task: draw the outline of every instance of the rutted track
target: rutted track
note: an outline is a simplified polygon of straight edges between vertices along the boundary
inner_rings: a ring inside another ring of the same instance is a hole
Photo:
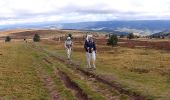
[[[120,95],[119,93],[119,95],[114,93],[117,93],[111,89],[107,85],[103,84],[101,85],[101,83],[97,82],[94,80],[93,79],[95,78],[90,78],[83,74],[83,76],[81,72],[77,72],[79,70],[72,70],[76,72],[75,73],[79,73],[80,77],[81,75],[81,79],[82,81],[82,77],[84,81],[86,81],[85,83],[92,88],[93,88],[92,90],[96,92],[101,94],[105,99],[110,100],[118,100]],[[68,76],[67,75],[68,74],[65,74],[65,72],[60,71],[59,68],[53,67],[54,71],[54,74],[57,76],[63,77],[58,73],[61,73],[65,75],[66,75],[67,79],[66,80],[68,80],[68,79],[69,78],[69,80],[70,82],[71,80]],[[85,95],[86,100],[90,100],[92,99],[90,95],[88,99],[86,95],[86,94],[82,92],[83,90],[77,88],[77,90],[80,92],[76,94],[79,95],[82,99],[82,95],[84,97]],[[51,61],[52,59],[49,61],[49,59],[44,58],[44,61],[49,64],[52,65],[55,63],[51,63],[54,61]],[[76,88],[78,86],[77,83],[76,85],[74,81],[73,84],[75,84]],[[100,83],[100,86],[97,86],[99,85]],[[68,81],[65,81],[67,82],[68,82]],[[66,83],[65,85],[67,85]],[[97,83],[98,85],[96,85]],[[73,86],[72,84],[71,86]],[[106,88],[103,88],[104,87]]]
[[[48,92],[51,100],[60,100],[60,98],[58,92],[54,86],[54,83],[52,79],[50,79],[52,78],[48,76],[41,67],[42,66],[36,65],[35,64],[36,68],[36,71],[41,80],[44,84],[44,85]]]
[[[73,62],[65,60],[63,57],[57,57],[53,55],[49,55],[55,59],[60,61],[66,64],[77,68],[74,68],[74,69],[79,71],[90,78],[93,78],[98,81],[104,84],[106,84],[120,92],[121,94],[125,94],[129,96],[132,100],[144,100],[144,97],[139,95],[140,94],[138,94],[134,92],[129,91],[121,87],[121,85],[116,83],[110,82],[107,80],[91,72],[87,71],[84,70],[79,67],[81,66]]]
[[[67,88],[72,91],[72,92],[75,96],[77,100],[91,100],[87,97],[89,96],[85,93],[83,91],[75,82],[73,82],[67,74],[63,72],[59,69],[53,66],[54,74],[55,76],[60,78],[60,82],[61,80]],[[45,83],[45,87],[46,87],[50,95],[50,98],[53,100],[60,100],[57,94],[58,93],[54,91],[56,90],[53,88],[53,82],[51,78],[49,77],[44,73],[45,74],[39,73],[43,71],[42,70],[41,68],[38,68],[37,71],[38,74],[41,74],[40,77],[41,78],[43,83]],[[54,64],[47,59],[45,58],[41,59],[48,64],[51,65],[52,65]],[[34,47],[32,47],[37,50],[39,49]]]
[[[88,95],[85,93],[83,91],[75,82],[73,82],[67,74],[63,72],[58,69],[56,69],[55,72],[55,74],[59,75],[60,79],[64,82],[65,86],[73,91],[75,95],[78,100],[89,100]]]
[[[83,91],[75,82],[73,82],[67,74],[59,69],[60,68],[53,67],[54,73],[54,75],[58,77],[58,75],[61,80],[62,82],[63,80],[64,85],[72,91],[75,95],[77,99],[78,100],[89,100],[88,95],[85,93]],[[51,65],[54,64],[48,60],[49,59],[44,58],[43,60],[47,63]]]
[[[48,93],[50,100],[61,100],[61,98],[58,91],[57,90],[55,86],[55,84],[51,77],[48,75],[42,67],[43,66],[38,65],[40,64],[34,63],[35,69],[36,72],[40,80],[43,84],[45,88]],[[25,47],[28,48],[28,45]]]
[[[50,53],[44,49],[40,47],[36,47],[35,45],[31,45],[39,51],[43,52],[47,54],[54,59],[66,64],[67,65],[68,65],[73,69],[79,71],[85,75],[86,76],[90,78],[93,78],[97,81],[107,85],[114,89],[117,89],[115,90],[119,91],[119,93],[128,95],[129,96],[131,100],[143,100],[146,98],[140,95],[135,92],[130,91],[124,88],[123,89],[121,85],[117,83],[111,82],[100,76],[93,73],[80,68],[80,65],[72,61],[69,61],[67,60],[63,57],[54,55]],[[61,76],[61,73],[60,74]]]

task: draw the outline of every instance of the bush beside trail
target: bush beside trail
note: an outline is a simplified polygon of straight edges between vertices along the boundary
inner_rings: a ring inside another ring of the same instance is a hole
[[[9,36],[8,36],[5,38],[5,42],[10,42],[11,41],[11,37]]]
[[[133,33],[129,33],[127,37],[128,39],[132,39],[135,38],[134,34]]]
[[[35,34],[33,38],[34,43],[35,42],[39,42],[40,40],[40,36],[37,34]]]
[[[117,45],[118,41],[118,39],[117,35],[113,34],[114,35],[110,35],[108,40],[107,45],[111,45],[112,47]]]

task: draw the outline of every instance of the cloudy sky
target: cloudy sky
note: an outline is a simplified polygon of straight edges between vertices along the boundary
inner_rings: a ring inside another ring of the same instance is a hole
[[[23,23],[44,22],[49,22],[53,21],[58,22],[77,22],[92,21],[96,21],[117,20],[153,20],[158,19],[165,20],[170,19],[170,0],[0,0],[0,25],[4,25],[17,24]]]

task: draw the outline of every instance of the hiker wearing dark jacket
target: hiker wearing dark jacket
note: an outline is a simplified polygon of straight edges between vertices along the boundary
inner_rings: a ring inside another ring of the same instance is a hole
[[[87,41],[86,39],[84,47],[86,51],[87,52],[92,53],[92,51],[96,51],[96,47],[94,42],[92,41]]]
[[[95,69],[96,68],[95,64],[96,56],[96,47],[95,43],[92,38],[92,35],[87,35],[87,36],[86,40],[84,44],[84,48],[86,52],[87,68],[94,68]],[[91,62],[92,60],[92,64],[91,66]]]

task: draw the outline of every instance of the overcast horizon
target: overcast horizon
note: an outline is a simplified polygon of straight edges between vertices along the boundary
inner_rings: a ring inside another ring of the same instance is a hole
[[[21,24],[28,23],[32,23],[43,22],[41,23],[49,22],[70,23],[80,22],[99,21],[121,20],[170,20],[170,1],[168,0],[139,0],[141,1],[133,0],[106,0],[61,0],[63,1],[55,0],[0,0],[0,24],[1,26],[6,25]]]

